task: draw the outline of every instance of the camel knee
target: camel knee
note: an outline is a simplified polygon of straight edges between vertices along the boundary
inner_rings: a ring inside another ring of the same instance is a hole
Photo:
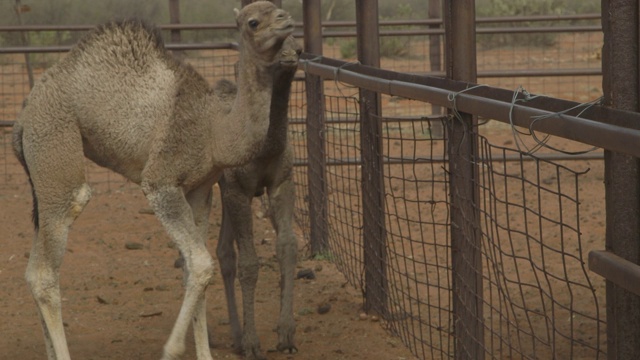
[[[238,264],[238,277],[241,283],[255,284],[257,282],[259,270],[259,264],[257,256],[255,259],[245,259]]]
[[[187,282],[188,286],[202,287],[206,288],[213,277],[215,266],[212,257],[205,251],[203,254],[195,256],[187,260],[186,264],[188,268],[188,277]]]
[[[297,242],[295,236],[292,234],[279,234],[279,238],[276,247],[276,253],[278,258],[280,262],[285,261],[291,261],[295,262],[297,257]]]
[[[217,249],[216,253],[220,267],[220,271],[223,277],[234,276],[236,272],[236,254],[233,248],[229,247],[219,246]]]
[[[43,227],[39,231],[43,241],[57,244],[66,239],[68,229],[75,220],[81,213],[91,198],[91,189],[88,184],[84,183],[68,192],[60,193],[54,196],[37,196],[37,214]]]
[[[235,277],[236,271],[236,261],[235,256],[233,257],[218,257],[218,259],[220,266],[220,271],[223,278],[231,277]]]
[[[75,190],[74,190],[70,208],[69,211],[69,217],[71,221],[75,220],[79,215],[85,207],[89,201],[91,197],[91,189],[88,184],[85,183]]]

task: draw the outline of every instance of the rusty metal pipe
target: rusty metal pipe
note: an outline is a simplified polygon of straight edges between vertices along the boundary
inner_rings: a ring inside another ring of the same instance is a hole
[[[612,116],[617,115],[625,119],[624,124],[608,123],[585,118],[589,113],[585,112],[584,117],[558,114],[554,111],[519,105],[513,105],[509,102],[470,94],[449,89],[375,77],[351,70],[351,67],[361,69],[360,65],[344,63],[344,66],[337,67],[315,62],[305,61],[300,66],[307,72],[328,79],[336,80],[377,92],[404,97],[450,108],[455,106],[450,97],[455,96],[455,105],[459,111],[470,113],[508,123],[511,121],[515,125],[558,136],[603,148],[640,157],[640,149],[637,145],[640,141],[640,115],[618,111],[607,111]],[[573,106],[578,104],[568,101],[560,101],[559,103]],[[544,120],[535,121],[532,117],[545,116]],[[457,86],[466,85],[458,81]],[[384,72],[388,76],[394,72]]]

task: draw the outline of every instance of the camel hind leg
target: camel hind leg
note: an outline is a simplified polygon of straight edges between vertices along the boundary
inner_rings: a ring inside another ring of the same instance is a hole
[[[42,324],[48,356],[50,360],[69,360],[69,353],[66,341],[61,312],[61,298],[59,286],[59,272],[66,246],[69,228],[88,202],[91,196],[90,187],[85,183],[84,160],[79,132],[62,128],[37,136],[26,129],[22,135],[22,148],[15,150],[20,151],[32,183],[35,203],[34,216],[37,226],[25,276],[37,306]]]
[[[229,218],[231,209],[226,209],[229,207],[228,200],[225,202],[225,191],[227,191],[223,178],[220,182],[223,209],[222,214],[222,218],[216,253],[220,265],[220,269],[224,285],[229,319],[233,340],[233,348],[236,353],[242,353],[242,328],[239,321],[235,291],[235,281],[237,274],[237,255],[234,245],[234,241],[236,237],[233,227]]]

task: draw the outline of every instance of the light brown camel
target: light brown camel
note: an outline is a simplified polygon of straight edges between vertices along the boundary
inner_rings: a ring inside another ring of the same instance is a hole
[[[259,267],[252,236],[252,215],[251,204],[253,197],[262,195],[266,189],[269,201],[269,216],[277,233],[276,252],[280,266],[281,278],[280,284],[281,292],[280,314],[277,327],[278,339],[277,350],[292,353],[298,352],[294,343],[295,323],[293,316],[293,290],[297,251],[297,244],[292,226],[295,194],[292,176],[293,152],[287,141],[288,123],[287,112],[292,81],[296,71],[301,48],[291,36],[283,44],[280,56],[280,65],[276,68],[270,114],[270,121],[267,138],[257,157],[250,163],[242,167],[225,169],[222,177],[219,182],[223,209],[221,226],[217,252],[225,287],[226,297],[235,350],[244,353],[246,359],[263,359],[255,326],[254,297]],[[236,274],[236,265],[242,290],[243,320],[243,327],[240,326],[236,304],[234,285]],[[231,101],[236,92],[235,86],[228,82],[222,81],[217,84],[218,93],[228,93]],[[238,250],[237,265],[234,239]]]
[[[180,312],[164,349],[162,359],[178,359],[184,352],[187,327],[192,321],[198,360],[212,359],[208,345],[204,292],[213,275],[213,261],[205,246],[213,185],[219,178],[224,168],[243,165],[256,156],[267,134],[273,82],[273,66],[283,42],[293,32],[293,22],[289,14],[265,0],[248,5],[236,14],[241,40],[238,94],[232,106],[227,105],[192,68],[177,61],[165,50],[158,32],[133,21],[106,24],[87,35],[61,62],[47,71],[28,97],[14,128],[14,150],[29,175],[34,197],[34,220],[36,231],[26,272],[26,278],[39,310],[49,360],[66,360],[70,358],[64,331],[60,307],[59,272],[70,226],[89,200],[91,192],[85,178],[84,156],[121,174],[141,187],[156,215],[185,258],[185,294]]]

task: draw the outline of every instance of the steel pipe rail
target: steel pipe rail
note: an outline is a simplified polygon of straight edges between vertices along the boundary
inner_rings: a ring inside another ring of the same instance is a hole
[[[639,296],[640,296],[640,266],[617,255],[609,251],[599,250],[589,251],[588,260],[588,265],[590,270],[600,275],[619,286]]]
[[[584,111],[580,118],[568,113],[563,115],[558,112],[580,106],[575,102],[541,97],[526,105],[510,103],[514,92],[487,86],[421,76],[403,74],[325,58],[317,59],[313,54],[303,54],[300,67],[306,72],[381,93],[422,101],[449,108],[455,108],[461,112],[470,113],[572,140],[618,152],[640,157],[640,114],[611,109],[596,105]],[[536,120],[536,116],[545,118]]]
[[[0,47],[0,54],[31,53],[57,53],[70,51],[74,45],[61,45],[59,46],[24,46],[4,47]],[[211,44],[195,43],[191,44],[185,43],[171,43],[165,44],[165,47],[170,50],[220,50],[224,49],[239,50],[239,44],[234,42],[228,43],[215,43]]]
[[[600,14],[592,14],[568,15],[547,15],[525,16],[489,17],[479,18],[475,19],[477,24],[510,22],[517,23],[523,22],[558,21],[597,20],[601,18]],[[73,25],[0,25],[0,32],[39,31],[85,31],[93,29],[96,25],[88,24],[77,24]],[[157,24],[156,26],[162,30],[231,30],[236,29],[236,25],[233,23],[211,24],[207,23],[197,23],[193,24]],[[443,23],[442,19],[425,19],[421,20],[382,20],[378,23],[382,26],[419,26],[440,25]],[[322,22],[322,26],[326,28],[335,27],[355,27],[355,21],[328,21]],[[303,22],[298,22],[294,25],[298,28],[303,28]]]

